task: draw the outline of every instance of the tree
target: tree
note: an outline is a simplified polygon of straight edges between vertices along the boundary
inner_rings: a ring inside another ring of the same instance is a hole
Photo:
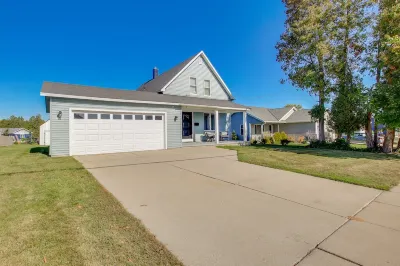
[[[286,104],[285,107],[294,107],[298,110],[304,109],[303,108],[301,104]]]
[[[362,81],[362,75],[364,68],[363,58],[368,46],[368,27],[372,20],[367,11],[371,8],[372,4],[371,0],[337,0],[333,1],[334,7],[334,11],[332,15],[334,22],[334,26],[331,32],[332,52],[332,66],[330,73],[334,82],[333,88],[335,97],[332,103],[329,123],[339,134],[346,133],[349,142],[351,134],[365,125],[367,116],[364,89]]]
[[[333,22],[331,14],[333,11],[333,6],[330,0],[282,0],[286,8],[285,32],[280,36],[280,40],[275,47],[278,49],[277,61],[282,64],[281,68],[286,73],[287,79],[282,82],[288,81],[294,86],[313,94],[318,97],[318,104],[312,109],[311,116],[319,122],[319,140],[325,140],[325,119],[326,105],[331,89],[330,79],[327,72],[331,58],[331,45],[329,36],[333,26]]]
[[[27,121],[27,129],[31,131],[32,133],[32,137],[37,138],[39,138],[40,134],[40,127],[45,121],[42,119],[40,114],[33,116]]]
[[[37,116],[33,116],[28,120],[26,120],[22,117],[18,117],[13,115],[8,118],[9,119],[4,119],[0,121],[0,127],[3,128],[25,128],[31,131],[32,133],[32,137],[37,138],[39,138],[40,134],[40,127],[45,121],[42,119],[40,114],[35,115]]]
[[[342,133],[346,133],[347,141],[350,142],[350,138],[353,133],[361,128],[365,123],[365,106],[363,103],[363,98],[359,97],[360,92],[361,88],[356,86],[351,89],[359,91],[354,91],[346,90],[339,93],[332,103],[328,124],[337,132],[341,135]]]
[[[8,128],[6,129],[5,130],[2,134],[4,136],[8,136],[9,134],[9,132]]]
[[[393,147],[395,127],[400,127],[400,0],[381,0],[379,4],[379,11],[377,26],[375,30],[380,38],[379,62],[378,66],[380,79],[376,86],[376,88],[373,92],[372,102],[375,109],[376,124],[381,123],[386,126],[386,132],[383,147],[384,152],[392,152]]]

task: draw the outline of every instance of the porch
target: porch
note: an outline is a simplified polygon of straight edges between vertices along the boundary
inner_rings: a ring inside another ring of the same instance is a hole
[[[203,109],[196,108],[182,107],[182,147],[207,145],[208,146],[222,144],[227,144],[232,145],[244,142],[239,140],[234,132],[232,135],[232,122],[231,120],[232,114],[236,113],[246,118],[247,114],[243,109],[241,110],[217,109],[201,108]],[[247,135],[247,128],[245,130]]]
[[[217,144],[215,141],[211,142],[184,142],[182,143],[182,147],[190,147],[207,146],[225,145],[243,145],[243,141],[237,140],[224,140],[226,141],[221,141]]]

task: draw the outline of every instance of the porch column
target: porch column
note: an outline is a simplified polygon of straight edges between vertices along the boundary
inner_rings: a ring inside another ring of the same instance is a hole
[[[212,130],[212,120],[211,115],[213,114],[209,113],[208,118],[208,130]]]
[[[276,132],[280,132],[279,125],[278,123],[277,127],[278,125],[278,131]]]
[[[247,132],[247,111],[246,111],[244,112],[243,113],[243,140],[246,141],[247,141],[247,135],[248,137]]]
[[[215,110],[215,120],[214,118],[215,122],[215,134],[216,144],[219,144],[219,111],[217,110]]]

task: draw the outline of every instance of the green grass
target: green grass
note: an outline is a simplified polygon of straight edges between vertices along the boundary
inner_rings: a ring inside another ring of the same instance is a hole
[[[378,154],[355,151],[344,151],[306,148],[302,146],[255,145],[257,146],[221,146],[221,148],[236,150],[238,154],[239,161],[263,166],[291,171],[334,180],[384,190],[388,190],[394,186],[398,185],[400,181],[400,156],[392,155]]]
[[[9,147],[0,147],[0,257],[1,265],[75,265],[182,265],[176,257],[172,254],[143,226],[141,222],[129,214],[114,197],[99,184],[90,173],[85,170],[73,157],[51,158],[40,152],[46,152],[45,148],[28,145],[14,145]]]

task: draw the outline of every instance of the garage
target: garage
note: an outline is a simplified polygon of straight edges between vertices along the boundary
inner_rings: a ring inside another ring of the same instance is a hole
[[[151,150],[166,149],[165,130],[165,113],[141,113],[119,112],[89,111],[77,110],[72,110],[70,116],[70,155],[80,155],[125,152]]]

